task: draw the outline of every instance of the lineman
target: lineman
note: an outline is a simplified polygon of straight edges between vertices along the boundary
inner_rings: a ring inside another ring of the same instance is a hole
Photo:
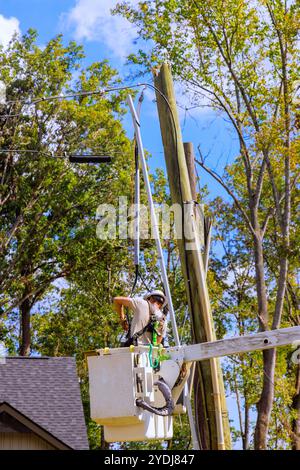
[[[159,290],[154,290],[148,294],[143,298],[137,297],[133,298],[127,297],[114,297],[114,308],[119,315],[123,329],[128,332],[125,346],[142,344],[148,344],[152,343],[161,344],[166,335],[166,326],[167,328],[166,316],[162,310],[167,304],[166,298],[163,292]],[[130,325],[129,325],[124,312],[124,307],[130,308],[134,314]]]

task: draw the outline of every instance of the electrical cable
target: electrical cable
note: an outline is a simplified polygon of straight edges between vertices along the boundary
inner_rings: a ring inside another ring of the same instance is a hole
[[[85,92],[76,92],[64,95],[56,95],[49,97],[38,98],[34,100],[28,101],[26,99],[22,100],[14,100],[8,101],[4,104],[7,105],[17,103],[22,103],[29,106],[37,103],[49,101],[59,99],[64,99],[76,96],[84,96],[101,95],[115,91],[126,90],[143,86],[146,87],[151,88],[159,94],[163,99],[167,105],[169,109],[172,121],[172,124],[174,129],[176,154],[178,153],[178,138],[175,119],[172,109],[168,100],[164,93],[160,91],[157,87],[149,83],[138,83],[127,86],[113,87],[105,89],[101,89],[97,91]],[[189,291],[190,297],[191,298],[190,274],[187,259],[187,255],[185,249],[184,252],[187,275],[187,283]],[[179,188],[181,200],[183,201],[182,188],[180,170],[179,164],[177,159],[176,159],[178,167]],[[184,214],[184,210],[182,210],[182,231],[183,241],[185,244],[184,222],[185,224]],[[192,314],[193,318],[195,318],[193,310],[193,306],[191,305]]]
[[[178,136],[176,126],[175,118],[170,104],[166,96],[155,86],[151,84],[147,86],[153,89],[163,98],[169,109],[172,120],[172,124],[174,129],[175,139],[175,150],[176,148],[175,154],[178,155]],[[183,249],[186,268],[187,279],[187,283],[190,299],[192,299],[192,294],[190,280],[190,273],[187,256],[186,250]],[[179,185],[180,197],[183,205],[184,204],[182,190],[182,185],[181,181],[180,168],[178,158],[176,158],[178,173]],[[184,209],[182,206],[182,232],[183,242],[185,245],[186,241],[184,228],[185,226],[185,218]],[[194,310],[192,302],[190,304],[192,317],[195,318]],[[202,444],[200,438],[197,438],[200,450],[202,449]],[[195,338],[195,333],[194,336]]]
[[[23,105],[30,106],[37,103],[68,98],[79,96],[83,96],[103,95],[103,94],[115,91],[120,91],[135,88],[148,85],[144,83],[139,83],[137,84],[133,84],[129,86],[112,87],[108,88],[101,89],[96,91],[84,92],[84,91],[65,94],[54,95],[52,96],[39,98],[29,101],[25,99],[15,100],[6,101],[3,105],[4,106],[17,103],[23,103]]]
[[[91,92],[80,92],[64,95],[57,95],[50,97],[39,98],[31,101],[22,100],[8,101],[6,105],[17,103],[22,103],[29,106],[42,102],[46,102],[52,100],[68,98],[78,96],[83,96],[102,95],[109,92],[130,89],[141,86],[148,87],[153,89],[163,98],[169,109],[174,129],[176,154],[178,154],[178,137],[175,120],[172,109],[169,102],[167,98],[158,88],[151,84],[145,83],[140,83],[134,85],[122,87],[117,87]],[[191,294],[192,296],[190,281],[190,275],[186,251],[184,249],[184,254],[186,267],[187,277],[187,284],[189,292],[190,298],[192,298]],[[182,203],[184,203],[183,199],[181,177],[180,172],[180,168],[179,163],[177,158],[179,185],[180,195]],[[182,209],[182,231],[183,241],[185,244],[184,222],[185,224],[184,211]],[[194,313],[193,306],[191,303],[191,311],[193,318],[195,318]],[[136,277],[136,283],[137,281],[137,276]]]
[[[139,262],[139,243],[135,255],[136,259],[135,270],[135,276],[133,286],[131,290],[130,297],[132,297],[136,287],[139,279],[141,280],[143,286],[146,288],[147,292],[151,291],[140,271]],[[138,173],[139,167],[139,162],[138,147],[137,142],[135,136],[134,139],[135,147],[134,145],[135,167],[135,175],[139,174]],[[141,108],[144,97],[144,89],[140,95],[138,102],[137,113],[138,118],[140,119]],[[139,204],[139,190],[137,186],[139,183],[136,177],[135,180],[136,180],[135,185],[135,192],[138,193],[138,201],[136,201],[136,204]],[[144,87],[148,86],[145,83]],[[138,233],[139,235],[139,228]]]
[[[139,273],[140,242],[139,238],[140,236],[140,228],[139,207],[140,203],[139,170],[139,160],[138,147],[136,137],[134,134],[134,147],[135,169],[135,216],[134,245],[135,277],[132,289],[130,295],[132,297],[136,287],[138,281]],[[142,89],[138,102],[137,115],[140,119],[141,106],[144,98],[144,94]]]
[[[86,157],[95,158],[100,157],[107,160],[113,157],[107,154],[110,152],[106,152],[102,154],[99,152],[97,152],[97,155],[93,154],[83,154],[69,155],[66,151],[63,155],[57,154],[57,155],[53,152],[47,152],[34,149],[0,149],[0,153],[12,153],[16,154],[19,153],[27,153],[43,155],[48,157],[55,158],[59,158],[63,159],[66,158],[73,159],[74,162],[76,158],[88,158]],[[115,153],[113,156],[117,155],[119,153]]]
[[[169,109],[172,120],[172,124],[174,129],[175,139],[175,147],[176,151],[175,152],[177,156],[178,152],[178,136],[176,126],[175,118],[170,104],[166,96],[158,88],[151,84],[146,85],[159,93],[159,95],[163,98]],[[185,261],[187,274],[187,281],[190,298],[192,298],[192,294],[190,282],[190,274],[187,256],[185,249],[184,252]],[[176,159],[178,172],[179,186],[180,196],[182,203],[184,203],[183,198],[181,181],[181,177],[179,164],[178,159]],[[184,229],[185,218],[184,215],[184,210],[182,210],[182,232],[183,242],[185,243],[186,241]],[[195,318],[194,313],[193,306],[191,302],[192,317]]]

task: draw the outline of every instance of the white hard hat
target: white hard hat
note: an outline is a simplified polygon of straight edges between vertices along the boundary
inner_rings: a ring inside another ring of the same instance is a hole
[[[162,298],[163,302],[162,307],[163,307],[167,304],[167,300],[165,294],[160,290],[155,290],[153,291],[152,291],[146,295],[145,295],[144,299],[147,300],[151,297],[153,296],[157,296]]]

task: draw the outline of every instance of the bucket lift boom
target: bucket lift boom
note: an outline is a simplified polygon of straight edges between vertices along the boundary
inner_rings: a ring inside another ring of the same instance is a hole
[[[161,363],[159,369],[153,369],[148,346],[133,346],[129,348],[101,349],[86,353],[89,371],[91,417],[99,424],[104,425],[105,440],[109,442],[128,441],[141,441],[153,439],[171,439],[173,435],[173,416],[159,416],[138,406],[140,400],[156,408],[164,405],[164,399],[155,381],[162,378],[171,390],[174,403],[176,404],[186,384],[189,374],[189,369],[194,361],[208,360],[213,358],[284,346],[291,344],[300,345],[300,326],[268,331],[246,336],[229,338],[207,343],[169,347],[163,350],[164,359]],[[173,414],[180,414],[185,410],[181,405],[177,405]],[[296,349],[293,355],[298,362],[300,358],[299,349]],[[153,348],[153,355],[157,357],[159,348]]]

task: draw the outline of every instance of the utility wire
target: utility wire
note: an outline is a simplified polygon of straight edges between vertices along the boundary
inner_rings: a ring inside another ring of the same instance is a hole
[[[116,155],[117,154],[112,155],[108,155],[109,152],[103,153],[97,152],[97,154],[72,154],[68,152],[66,152],[62,155],[58,154],[57,155],[53,152],[45,152],[37,150],[33,150],[27,149],[29,150],[17,149],[0,149],[0,153],[12,153],[16,154],[23,153],[28,153],[32,154],[32,153],[46,156],[51,158],[58,159],[67,159],[79,157],[86,158],[91,157],[89,158],[96,157],[103,157],[111,158],[111,157]],[[89,161],[85,162],[88,163],[92,163]]]
[[[87,92],[83,91],[64,94],[54,95],[53,96],[37,98],[33,100],[29,101],[25,99],[7,101],[3,106],[18,103],[22,103],[29,106],[42,102],[45,102],[53,100],[65,99],[78,96],[78,97],[87,96],[98,95],[102,95],[109,92],[125,90],[148,85],[144,83],[139,83],[137,84],[133,84],[129,86],[114,87],[103,89]]]
[[[87,92],[77,92],[64,95],[56,95],[49,97],[38,98],[34,100],[28,101],[26,99],[22,100],[12,100],[5,103],[7,105],[17,103],[22,103],[29,106],[37,103],[60,99],[64,99],[73,97],[78,96],[84,96],[101,95],[115,91],[126,90],[143,86],[144,87],[148,87],[152,89],[158,93],[163,99],[167,105],[169,109],[172,120],[172,124],[174,129],[175,137],[175,141],[176,155],[178,152],[178,138],[175,119],[172,109],[168,100],[164,93],[160,91],[157,87],[149,83],[138,83],[128,86],[112,87],[95,91]],[[187,256],[185,250],[184,251],[187,274],[188,288],[191,296],[190,276],[187,260]],[[178,160],[176,160],[178,165],[178,169],[179,187],[181,200],[183,201],[180,170]],[[185,243],[184,224],[184,211],[182,211],[182,228],[183,240]],[[61,156],[57,156],[57,158],[65,157],[65,155]],[[49,152],[49,157],[51,154]],[[192,310],[194,308],[191,306]]]
[[[150,84],[144,83],[131,84],[133,85],[114,87],[108,88],[86,92],[83,91],[64,94],[54,95],[53,96],[37,98],[32,100],[23,99],[6,101],[3,106],[14,104],[22,104],[26,106],[31,106],[42,102],[46,102],[54,100],[66,99],[74,97],[82,97],[98,95],[104,95],[104,94],[116,91],[129,90],[133,88],[137,88],[142,86],[146,87]],[[7,118],[21,116],[28,117],[32,117],[29,115],[19,113],[21,114],[16,114],[0,115],[0,118]]]
[[[128,90],[133,88],[137,88],[142,86],[150,88],[157,92],[163,99],[167,105],[169,109],[172,120],[172,124],[174,129],[175,137],[175,141],[176,155],[178,152],[178,138],[175,119],[173,113],[172,109],[168,100],[164,93],[160,91],[157,87],[149,83],[139,83],[128,86],[112,87],[95,91],[87,92],[77,92],[64,95],[61,94],[48,97],[39,98],[34,100],[28,101],[26,99],[22,100],[12,100],[5,103],[7,105],[17,103],[22,103],[29,106],[37,103],[60,99],[64,99],[73,97],[78,96],[84,96],[101,95],[115,91]],[[187,280],[189,292],[191,297],[190,276],[186,253],[184,249],[185,262],[187,273]],[[179,187],[181,200],[183,201],[180,170],[178,160],[177,160],[178,169]],[[182,228],[183,240],[185,244],[184,223],[185,223],[184,216],[184,210],[182,210]],[[67,155],[60,155],[55,158],[62,158]],[[51,155],[51,153],[39,152],[46,155]],[[194,317],[193,306],[191,305],[192,311],[193,319]]]
[[[12,100],[5,103],[7,105],[18,103],[29,106],[40,103],[54,100],[65,99],[78,96],[85,97],[83,96],[103,95],[110,92],[117,91],[126,90],[143,86],[144,87],[148,87],[156,91],[163,99],[167,105],[169,109],[172,121],[172,124],[174,129],[176,154],[178,154],[178,136],[176,126],[175,118],[170,104],[167,98],[158,88],[151,84],[147,83],[140,83],[129,86],[115,87],[112,88],[102,89],[97,91],[87,92],[77,92],[64,95],[56,95],[49,97],[38,98],[34,100],[28,101],[26,99],[22,100]],[[187,277],[187,282],[190,298],[192,298],[191,295],[190,275],[186,251],[184,249],[184,254],[186,267]],[[183,196],[182,191],[180,169],[178,159],[176,159],[178,167],[178,172],[179,184],[180,196],[183,203]],[[182,210],[182,228],[183,240],[185,244],[184,224],[185,222],[184,215],[184,210]],[[194,319],[193,305],[191,304],[192,315]],[[11,115],[2,116],[2,118],[10,117]],[[200,447],[201,449],[201,442],[199,442]],[[23,116],[31,117],[27,115],[23,115]],[[18,116],[16,115],[12,115],[13,117]],[[142,282],[144,283],[143,277]]]

